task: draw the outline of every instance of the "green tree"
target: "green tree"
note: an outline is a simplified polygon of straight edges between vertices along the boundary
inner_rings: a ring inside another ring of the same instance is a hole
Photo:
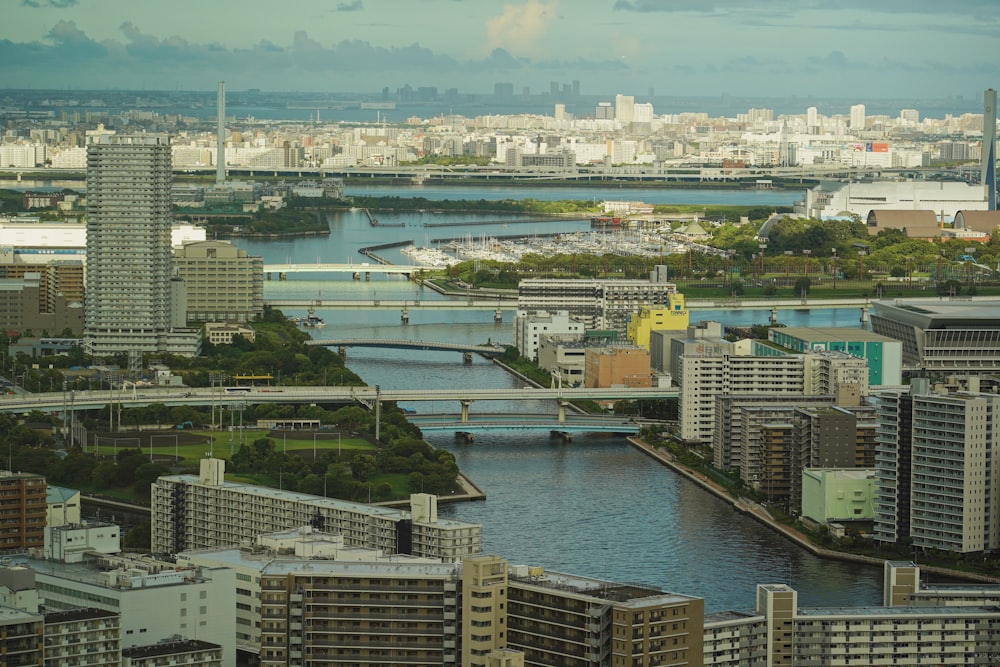
[[[807,296],[811,288],[812,281],[809,277],[803,276],[795,280],[794,286],[795,294],[798,295]]]

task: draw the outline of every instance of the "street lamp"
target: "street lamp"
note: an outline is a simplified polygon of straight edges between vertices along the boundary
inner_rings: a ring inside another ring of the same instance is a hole
[[[803,254],[805,257],[805,277],[808,277],[809,273],[809,257],[811,254],[811,249],[803,249]]]
[[[833,247],[832,251],[833,255],[833,286],[836,290],[838,277],[837,262],[838,258],[837,249]]]
[[[973,275],[972,270],[973,258],[973,254],[975,251],[975,247],[966,247],[965,250],[966,256],[965,254],[970,291],[973,284]]]
[[[767,243],[760,243],[758,247],[759,247],[760,251],[760,276],[762,280],[765,272],[765,265],[764,261],[765,257],[765,251],[767,247]]]
[[[789,250],[785,250],[784,254],[786,258],[785,262],[786,270],[786,280],[790,275],[790,264],[791,256],[793,255],[793,251]]]
[[[865,249],[858,249],[859,263],[859,279],[864,280],[864,271],[863,262],[864,256],[867,254]]]

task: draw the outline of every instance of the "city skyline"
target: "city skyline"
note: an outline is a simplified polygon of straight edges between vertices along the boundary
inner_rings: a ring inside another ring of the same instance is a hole
[[[749,7],[734,0],[704,2],[641,0],[527,0],[502,4],[459,0],[423,0],[419,2],[294,0],[279,14],[232,3],[199,3],[183,0],[167,5],[125,3],[121,0],[21,0],[6,9],[7,20],[0,28],[0,85],[9,88],[66,88],[209,89],[225,79],[232,90],[370,91],[410,84],[485,93],[497,82],[512,82],[516,91],[546,92],[552,82],[579,80],[584,94],[685,95],[785,95],[872,98],[965,96],[973,99],[1000,77],[1000,66],[994,58],[996,21],[989,0],[964,0],[944,6],[933,3],[839,3],[836,9],[820,0],[803,3],[771,0]]]

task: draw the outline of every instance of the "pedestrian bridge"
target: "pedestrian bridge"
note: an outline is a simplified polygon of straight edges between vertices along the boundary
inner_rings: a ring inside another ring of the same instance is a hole
[[[306,346],[388,348],[399,349],[447,351],[454,351],[476,353],[488,357],[494,357],[503,354],[505,347],[498,345],[478,345],[399,339],[362,339],[316,339],[305,342]]]

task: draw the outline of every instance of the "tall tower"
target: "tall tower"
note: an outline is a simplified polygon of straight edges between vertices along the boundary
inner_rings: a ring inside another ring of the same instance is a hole
[[[217,184],[223,184],[225,180],[225,86],[224,81],[218,82],[217,97],[217,152],[216,159],[217,167],[216,180]]]
[[[850,112],[849,127],[853,130],[864,130],[866,122],[866,109],[864,104],[850,106]]]
[[[997,94],[996,90],[991,88],[986,90],[984,94],[984,118],[982,160],[982,180],[988,205],[988,210],[997,210],[997,181],[996,166],[997,158],[996,145],[997,141],[996,132],[996,114]]]
[[[91,353],[100,356],[126,351],[157,351],[161,336],[170,328],[171,236],[171,150],[168,136],[160,134],[130,136],[100,135],[93,136],[87,150],[87,187],[85,329],[85,344]]]

